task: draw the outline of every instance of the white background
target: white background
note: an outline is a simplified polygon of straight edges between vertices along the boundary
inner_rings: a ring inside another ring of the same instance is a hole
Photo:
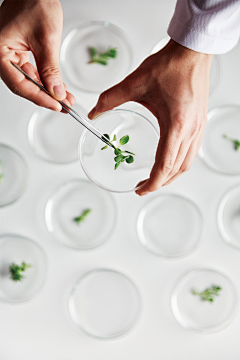
[[[140,198],[133,194],[115,195],[119,214],[119,220],[114,233],[103,246],[89,251],[74,251],[62,246],[51,237],[46,228],[44,220],[44,207],[49,196],[58,185],[73,178],[85,178],[82,170],[77,162],[69,165],[56,165],[45,162],[34,155],[27,140],[27,127],[29,119],[36,106],[14,95],[1,82],[0,89],[1,118],[0,123],[0,141],[15,147],[25,156],[29,170],[29,185],[21,199],[14,204],[0,209],[0,233],[15,233],[29,237],[41,244],[47,254],[49,266],[46,282],[40,293],[28,302],[20,305],[0,304],[0,360],[152,360],[227,360],[240,360],[240,309],[231,325],[220,333],[208,335],[199,334],[183,329],[174,318],[170,305],[171,294],[178,280],[186,271],[199,266],[212,266],[226,271],[240,288],[240,252],[224,243],[217,228],[216,213],[219,202],[225,192],[233,186],[240,183],[240,177],[219,175],[209,170],[199,158],[195,160],[190,171],[168,187],[159,190],[157,194],[172,192],[185,195],[197,203],[204,217],[204,228],[200,245],[194,253],[185,258],[169,260],[152,255],[143,248],[138,241],[136,230],[137,215],[142,205],[150,198]],[[109,341],[95,340],[84,335],[73,325],[68,313],[68,296],[75,281],[84,273],[99,266],[109,267],[123,271],[134,279],[140,290],[143,302],[143,310],[141,318],[134,330],[126,336],[117,340]],[[134,67],[138,65],[150,52],[153,47],[166,33],[167,27],[174,9],[175,1],[151,0],[107,0],[69,1],[62,1],[64,16],[64,34],[77,23],[90,20],[106,20],[122,28],[132,40],[135,57]],[[240,44],[229,53],[221,56],[222,74],[220,86],[210,98],[209,107],[231,103],[240,103]],[[97,96],[84,94],[70,88],[81,105],[88,110],[96,103]],[[147,114],[147,109],[141,112]]]

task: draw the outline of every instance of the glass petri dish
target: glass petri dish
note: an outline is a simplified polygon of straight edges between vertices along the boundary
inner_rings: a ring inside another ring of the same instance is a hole
[[[240,250],[240,184],[226,193],[222,199],[219,206],[218,213],[218,226],[221,234],[226,243]]]
[[[131,45],[127,37],[120,28],[107,22],[95,21],[85,23],[74,29],[67,35],[62,44],[60,52],[60,59],[63,71],[70,83],[77,88],[90,92],[99,93],[117,83],[121,81],[130,71],[133,57]],[[117,57],[109,60],[107,66],[95,63],[88,64],[91,59],[89,49],[92,47],[96,48],[97,52],[101,53],[106,51],[110,48],[117,48]]]
[[[70,163],[76,161],[78,158],[78,145],[79,139],[84,129],[84,127],[68,115],[42,108],[42,109],[36,111],[31,117],[28,127],[28,139],[30,144],[36,155],[45,160],[48,161],[60,164]],[[85,110],[80,105],[76,104],[73,108],[80,114],[86,117],[87,115]]]
[[[91,249],[100,245],[107,240],[113,231],[116,221],[116,207],[111,195],[95,186],[91,182],[83,180],[73,180],[62,185],[52,194],[47,202],[45,210],[45,219],[48,230],[58,241],[69,247],[81,250]],[[88,216],[82,222],[78,223],[73,219],[80,216],[87,209],[91,210]]]
[[[130,331],[136,323],[140,314],[141,304],[139,292],[132,280],[122,273],[109,269],[97,269],[87,273],[75,284],[69,298],[69,306],[70,316],[79,329],[89,336],[100,339],[111,339],[119,337]]]
[[[212,63],[210,72],[209,85],[209,92],[211,96],[213,92],[214,92],[219,85],[220,84],[221,74],[221,63],[220,58],[218,55],[214,55]],[[170,38],[171,37],[167,36],[163,38],[152,48],[151,54],[153,54],[159,51],[166,46],[170,39]]]
[[[240,175],[240,151],[236,151],[234,148],[234,144],[229,140],[224,138],[223,135],[226,135],[231,138],[240,140],[240,106],[236,105],[227,105],[212,109],[208,114],[208,122],[206,126],[201,147],[199,153],[200,158],[202,158],[208,167],[217,172],[232,175]]]
[[[112,147],[102,151],[100,149],[105,145],[89,131],[84,131],[80,140],[79,153],[80,160],[83,170],[90,180],[100,187],[106,190],[119,193],[135,191],[139,182],[149,177],[150,172],[155,160],[155,154],[157,147],[159,137],[156,129],[152,123],[143,116],[135,112],[128,110],[119,109],[106,112],[96,117],[92,124],[102,133],[108,133],[112,140],[115,133],[118,141],[114,143],[119,145],[119,139],[128,134],[130,138],[130,142],[120,148],[136,154],[134,162],[130,164],[124,162],[114,171],[115,164],[114,159],[115,156]]]
[[[186,198],[175,194],[164,194],[154,198],[145,204],[138,215],[137,224],[137,231],[140,242],[147,250],[157,255],[170,258],[183,256],[189,254],[195,249],[199,242],[202,230],[202,217],[200,211],[194,203]]]
[[[4,144],[0,144],[0,207],[3,206],[8,205],[16,201],[24,192],[26,188],[27,184],[27,167],[25,161],[21,155],[14,149]]]
[[[35,295],[39,291],[43,284],[45,279],[47,266],[47,261],[45,253],[41,247],[33,241],[27,238],[13,234],[0,235],[0,300],[6,302],[10,302],[14,303],[26,301]],[[25,271],[24,278],[20,281],[16,282],[10,279],[9,272],[9,266],[14,263],[20,266],[24,262],[33,266]]]
[[[238,294],[230,278],[225,274],[213,269],[207,269],[196,269],[191,271],[184,275],[177,285],[172,295],[171,302],[172,311],[177,321],[185,328],[190,330],[194,330],[198,332],[207,333],[217,332],[222,330],[228,326],[233,319],[238,306]],[[211,302],[204,300],[199,296],[193,295],[192,291],[195,289],[202,291],[213,286],[220,286],[222,289],[217,297],[215,297],[213,302]]]

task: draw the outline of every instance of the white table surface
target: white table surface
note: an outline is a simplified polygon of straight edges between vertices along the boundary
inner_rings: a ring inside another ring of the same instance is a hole
[[[1,108],[0,131],[0,141],[14,146],[25,156],[29,170],[29,183],[26,191],[18,202],[0,209],[0,233],[14,233],[26,236],[41,244],[47,254],[49,266],[46,282],[40,293],[28,302],[16,305],[0,303],[0,360],[160,360],[240,360],[240,309],[231,325],[221,332],[209,335],[200,334],[186,330],[180,326],[173,316],[170,305],[171,294],[179,278],[187,271],[196,267],[215,267],[226,271],[240,288],[240,252],[224,243],[217,228],[216,213],[219,202],[225,192],[233,186],[240,183],[240,177],[219,175],[208,169],[200,159],[196,158],[190,171],[169,186],[156,192],[159,194],[167,192],[185,195],[197,203],[204,217],[204,228],[200,245],[194,253],[184,258],[169,260],[152,255],[141,246],[138,240],[135,226],[138,212],[145,201],[155,194],[147,198],[140,198],[134,194],[114,195],[119,212],[119,221],[115,232],[103,246],[89,251],[75,251],[62,246],[51,237],[46,228],[44,220],[44,207],[49,196],[58,185],[73,178],[85,178],[83,171],[77,162],[67,165],[56,165],[45,162],[35,156],[27,141],[27,127],[30,116],[35,110],[36,106],[12,94],[1,81],[0,86],[0,104]],[[96,267],[108,267],[122,271],[134,279],[140,290],[143,302],[143,311],[140,321],[133,331],[120,339],[109,341],[102,341],[90,338],[80,332],[73,324],[68,313],[68,297],[74,283],[79,276]],[[159,0],[120,0],[85,1],[62,0],[64,15],[64,34],[77,23],[90,20],[106,20],[120,26],[129,36],[134,46],[134,68],[138,65],[160,39],[166,35],[167,26],[173,12],[175,2]],[[223,71],[220,86],[210,98],[209,107],[232,103],[240,103],[240,43],[231,52],[220,57]],[[95,104],[97,96],[82,93],[70,87],[80,103],[88,110]],[[143,113],[152,118],[146,109],[139,109]]]

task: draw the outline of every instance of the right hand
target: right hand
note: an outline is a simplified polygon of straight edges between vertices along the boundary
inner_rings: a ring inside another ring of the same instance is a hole
[[[29,76],[43,84],[52,95],[58,100],[63,100],[67,105],[72,106],[75,102],[75,98],[71,93],[67,92],[67,88],[62,79],[59,64],[59,54],[61,39],[63,21],[63,17],[61,5],[58,0],[5,0],[0,8],[0,76],[5,83],[13,93],[23,97],[33,102],[38,105],[57,111],[63,110],[60,103],[52,98],[41,90],[16,69],[12,66],[11,61],[21,67]],[[37,70],[33,65],[29,63],[29,50],[33,53],[37,66]]]

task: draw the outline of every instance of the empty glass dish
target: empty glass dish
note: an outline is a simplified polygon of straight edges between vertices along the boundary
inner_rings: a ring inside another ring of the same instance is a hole
[[[61,164],[75,162],[78,158],[78,145],[80,137],[84,129],[84,127],[68,115],[59,112],[51,111],[47,109],[41,108],[33,114],[30,120],[28,128],[28,136],[29,142],[35,153],[38,156],[45,160]],[[78,112],[78,113],[85,117],[87,117],[86,111],[79,105],[77,104],[72,107]]]
[[[114,159],[116,156],[113,149],[109,147],[104,150],[100,149],[105,145],[90,132],[86,130],[83,134],[80,141],[79,152],[80,160],[84,171],[91,181],[103,189],[114,192],[128,192],[136,190],[138,182],[149,177],[150,172],[155,160],[155,155],[159,137],[157,131],[150,121],[143,116],[135,112],[127,110],[117,109],[118,110],[108,111],[98,116],[92,123],[100,132],[104,134],[108,133],[112,141],[115,134],[118,140],[112,143],[117,147],[121,138],[126,135],[129,135],[129,141],[125,146],[120,146],[121,150],[126,150],[135,154],[133,163],[122,162],[118,168],[114,170],[115,163]]]
[[[27,167],[25,161],[21,155],[14,149],[4,144],[0,144],[0,207],[13,203],[15,201],[22,195],[26,188],[27,182]]]
[[[60,59],[62,66],[64,75],[66,75],[68,81],[77,88],[92,92],[99,93],[122,80],[130,72],[132,61],[132,49],[128,39],[121,29],[107,22],[96,21],[85,23],[74,29],[67,35],[62,44],[60,54]],[[91,59],[90,52],[90,48],[95,48],[98,53],[103,53],[112,48],[117,48],[117,57],[107,60],[107,65],[103,65],[98,63],[89,63]]]
[[[122,273],[111,269],[96,269],[85,274],[74,286],[69,299],[69,309],[72,320],[84,333],[90,336],[101,339],[113,339],[129,332],[136,323],[139,317],[141,308],[139,292],[132,280]]]
[[[240,184],[226,193],[222,199],[218,211],[218,226],[221,234],[226,243],[240,250]]]
[[[58,240],[67,246],[78,249],[90,249],[100,245],[109,238],[116,224],[116,207],[112,197],[110,194],[93,185],[91,182],[83,180],[72,180],[62,185],[52,194],[47,203],[45,211],[45,218],[47,227],[50,233]],[[85,211],[89,212],[82,219],[76,219],[83,215]]]
[[[226,328],[235,316],[238,305],[238,294],[230,278],[225,274],[219,271],[212,269],[197,269],[189,272],[182,277],[172,294],[171,303],[173,313],[178,322],[185,328],[199,332],[207,332],[205,333],[217,332]],[[196,290],[202,292],[216,286],[220,286],[221,290],[218,292],[218,296],[213,296],[213,302],[204,299],[198,295],[194,295],[192,291]]]
[[[221,74],[221,65],[220,58],[218,55],[214,55],[212,63],[210,72],[209,85],[209,91],[210,95],[214,92],[219,85],[220,84]],[[153,54],[159,51],[164,47],[166,46],[170,39],[170,38],[171,37],[167,36],[163,38],[154,46],[154,47],[151,52],[151,54]]]
[[[0,300],[13,303],[25,301],[34,296],[39,291],[43,284],[45,279],[47,268],[47,261],[45,253],[41,247],[30,239],[17,235],[11,234],[8,234],[0,236]],[[21,273],[24,277],[19,281],[13,281],[10,277],[9,268],[13,263],[21,267],[22,262],[32,266]]]
[[[200,211],[194,203],[186,198],[175,194],[163,194],[152,199],[143,206],[138,216],[137,223],[137,232],[141,244],[154,254],[166,257],[178,257],[188,254],[194,250],[199,242],[202,230],[202,217]]]
[[[199,155],[212,170],[229,175],[240,175],[240,151],[236,149],[232,140],[236,140],[240,141],[240,106],[236,105],[227,105],[212,109],[208,114],[208,121],[205,129],[201,149],[200,147]],[[227,139],[223,136],[229,137]]]

